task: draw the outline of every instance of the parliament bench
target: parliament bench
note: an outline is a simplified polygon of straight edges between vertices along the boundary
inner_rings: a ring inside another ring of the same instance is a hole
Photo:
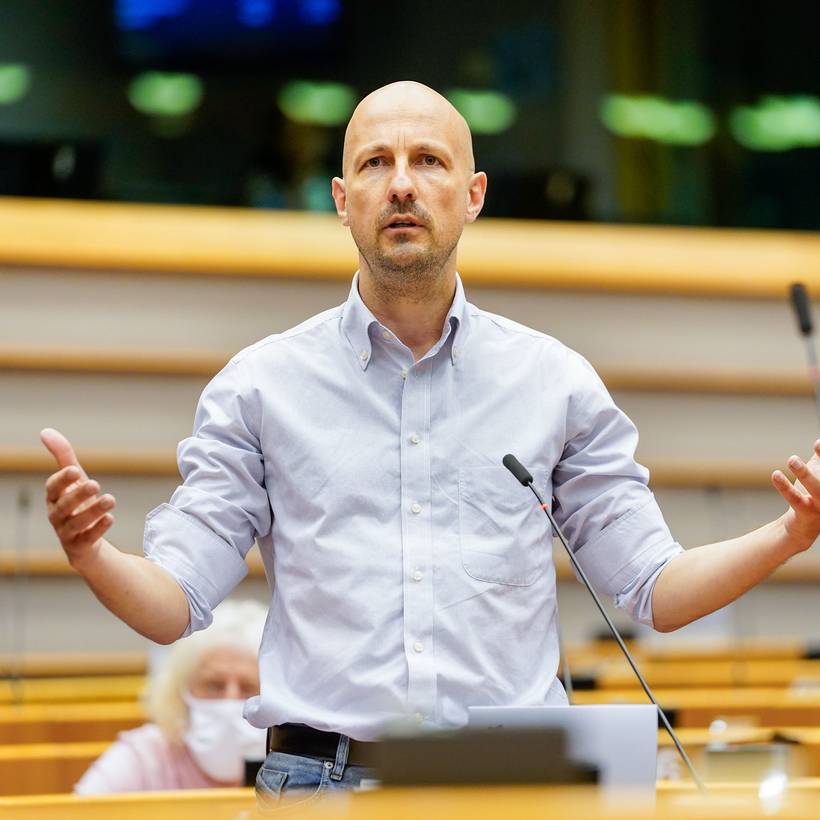
[[[124,702],[0,705],[0,744],[21,743],[39,743],[113,740],[119,732],[136,727],[145,722],[144,707],[137,701]]]
[[[654,802],[628,793],[607,796],[592,786],[494,786],[391,787],[369,792],[335,795],[288,810],[286,817],[335,820],[418,820],[496,820],[509,817],[521,820],[587,820],[593,816],[602,820],[636,820],[662,818],[666,820],[745,820],[772,816],[772,803],[762,803],[755,783],[724,783],[710,785],[710,793],[701,797],[690,783],[659,784]],[[15,820],[97,820],[149,818],[153,820],[224,820],[271,816],[257,813],[253,789],[219,789],[87,797],[61,795],[0,798],[0,812]],[[820,780],[808,778],[790,782],[779,816],[800,820],[816,818]]]
[[[146,688],[146,679],[144,675],[120,675],[110,676],[51,678],[23,678],[15,680],[0,680],[0,705],[47,703],[74,703],[87,702],[96,703],[110,701],[126,702],[138,699]]]

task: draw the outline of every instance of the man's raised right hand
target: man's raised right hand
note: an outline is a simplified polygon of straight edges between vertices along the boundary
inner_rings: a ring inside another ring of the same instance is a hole
[[[48,517],[72,566],[76,566],[93,557],[100,547],[104,533],[112,526],[114,519],[110,512],[117,503],[111,494],[98,495],[101,488],[96,481],[89,479],[79,462],[69,441],[57,430],[46,428],[40,432],[41,441],[54,457],[60,469],[48,478],[45,485]]]

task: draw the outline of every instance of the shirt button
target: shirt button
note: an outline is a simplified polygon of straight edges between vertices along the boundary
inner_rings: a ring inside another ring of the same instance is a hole
[[[411,444],[415,445],[419,444],[421,440],[420,437],[416,434],[414,433],[409,436],[409,440]]]
[[[408,372],[407,368],[402,368],[401,373],[401,377],[402,379],[406,379],[408,374]]]
[[[415,642],[413,646],[414,651],[417,653],[422,653],[424,649],[423,645],[419,642]]]
[[[366,361],[369,357],[369,353],[365,350],[364,350],[360,352],[360,358],[362,361]]]
[[[420,513],[422,508],[421,507],[418,503],[413,503],[410,509],[413,514],[418,514]]]
[[[419,570],[415,570],[412,575],[413,580],[417,582],[421,581],[423,578],[423,573]]]
[[[453,358],[457,358],[459,355],[459,348],[457,347],[453,347],[452,352]]]
[[[424,715],[419,712],[415,712],[414,717],[415,721],[420,724],[424,722]]]
[[[387,340],[391,338],[391,334],[389,330],[385,329],[384,331],[383,329],[382,335],[385,340]]]

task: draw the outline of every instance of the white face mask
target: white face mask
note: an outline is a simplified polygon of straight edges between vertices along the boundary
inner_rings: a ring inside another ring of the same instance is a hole
[[[244,699],[208,699],[196,698],[185,692],[182,697],[188,707],[188,728],[183,737],[184,742],[201,769],[214,780],[221,782],[234,782],[243,780],[245,759],[262,760],[265,755],[266,731],[252,726],[243,718]]]

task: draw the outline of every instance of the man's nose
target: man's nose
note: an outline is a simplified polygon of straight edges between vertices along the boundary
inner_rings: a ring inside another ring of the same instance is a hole
[[[390,187],[388,193],[388,198],[390,201],[399,200],[399,201],[408,200],[413,201],[416,197],[416,189],[414,180],[407,166],[402,163],[397,163],[393,174],[390,181]]]

